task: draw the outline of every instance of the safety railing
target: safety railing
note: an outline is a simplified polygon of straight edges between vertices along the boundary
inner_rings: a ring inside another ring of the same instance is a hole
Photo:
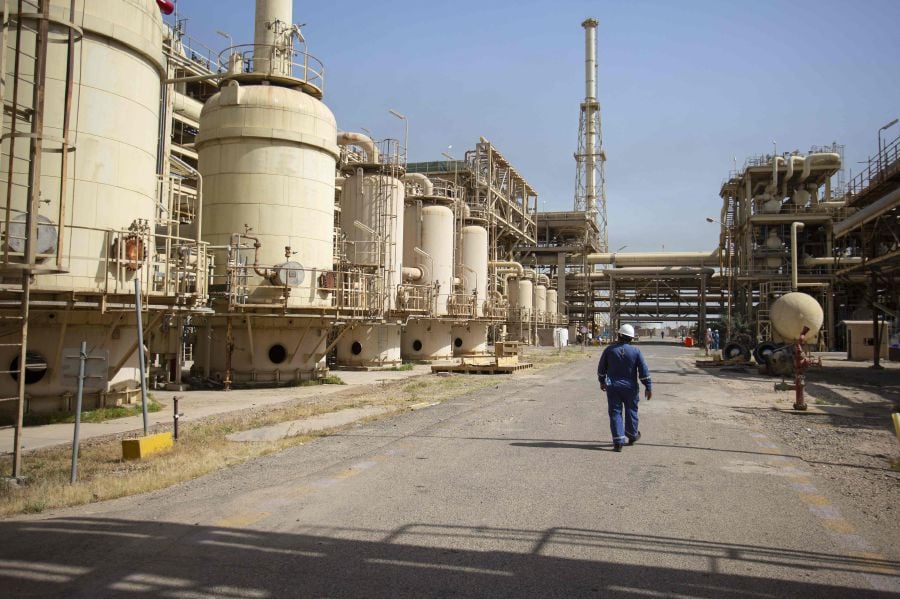
[[[451,294],[448,299],[448,314],[455,317],[461,317],[474,318],[476,314],[476,307],[477,297],[471,294]]]
[[[900,135],[884,147],[874,156],[869,158],[864,169],[856,175],[847,183],[845,192],[849,199],[861,193],[871,187],[880,184],[900,172]]]
[[[283,44],[240,44],[225,49],[218,56],[218,62],[227,66],[228,74],[239,74],[232,71],[238,63],[232,58],[236,55],[240,56],[241,74],[256,74],[268,77],[281,77],[295,80],[317,90],[320,97],[325,92],[325,67],[319,59],[302,49]]]
[[[434,288],[430,285],[421,285],[405,284],[397,287],[397,299],[396,306],[398,311],[408,313],[418,313],[427,314],[431,312],[434,304]]]

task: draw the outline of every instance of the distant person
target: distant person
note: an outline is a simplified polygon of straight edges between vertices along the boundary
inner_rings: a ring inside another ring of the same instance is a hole
[[[640,350],[631,344],[635,337],[634,327],[625,323],[618,329],[618,340],[604,350],[599,361],[597,372],[602,391],[606,391],[614,451],[620,452],[624,444],[633,445],[641,436],[638,425],[639,381],[645,386],[645,397],[648,401],[652,398],[651,380],[648,366]]]
[[[665,331],[661,331],[660,333],[661,337],[661,340],[664,340],[665,335]]]
[[[713,342],[714,350],[718,351],[720,348],[720,342],[719,331],[714,329],[713,334]]]
[[[713,343],[713,337],[711,328],[707,328],[705,336],[705,341],[706,355],[708,356]]]

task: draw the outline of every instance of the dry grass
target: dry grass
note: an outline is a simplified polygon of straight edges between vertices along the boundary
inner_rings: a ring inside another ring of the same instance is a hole
[[[26,453],[23,457],[23,469],[27,474],[26,483],[18,486],[0,486],[0,516],[30,513],[112,499],[160,489],[259,457],[305,443],[316,437],[334,433],[332,429],[271,442],[237,443],[226,441],[226,435],[236,432],[361,406],[386,406],[396,408],[391,413],[366,419],[371,420],[387,417],[422,401],[440,402],[505,381],[507,377],[457,375],[440,377],[426,375],[385,384],[353,388],[334,394],[213,416],[193,423],[182,423],[178,442],[173,449],[141,461],[122,461],[121,456],[121,437],[82,441],[79,462],[78,483],[70,485],[71,448],[58,447]],[[574,350],[557,352],[534,352],[525,357],[539,369],[572,361],[591,355]],[[10,476],[9,460],[5,460],[0,469],[0,476]],[[156,432],[169,428],[160,426]]]

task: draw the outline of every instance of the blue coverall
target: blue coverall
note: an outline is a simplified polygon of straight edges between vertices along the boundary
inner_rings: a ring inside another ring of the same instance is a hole
[[[638,425],[639,379],[648,391],[652,391],[649,369],[643,356],[637,348],[623,341],[618,341],[609,346],[603,352],[597,367],[598,381],[606,386],[611,430],[614,445],[623,445],[627,440],[635,440],[639,431]],[[625,410],[623,428],[623,405]]]

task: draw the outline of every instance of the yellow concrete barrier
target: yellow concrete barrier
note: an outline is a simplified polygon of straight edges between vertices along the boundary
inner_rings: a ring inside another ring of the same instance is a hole
[[[900,413],[892,413],[892,418],[895,429],[895,433],[899,441],[900,439]]]
[[[148,455],[162,451],[173,446],[172,432],[165,432],[134,439],[127,439],[122,441],[122,454],[124,460],[142,459]]]

